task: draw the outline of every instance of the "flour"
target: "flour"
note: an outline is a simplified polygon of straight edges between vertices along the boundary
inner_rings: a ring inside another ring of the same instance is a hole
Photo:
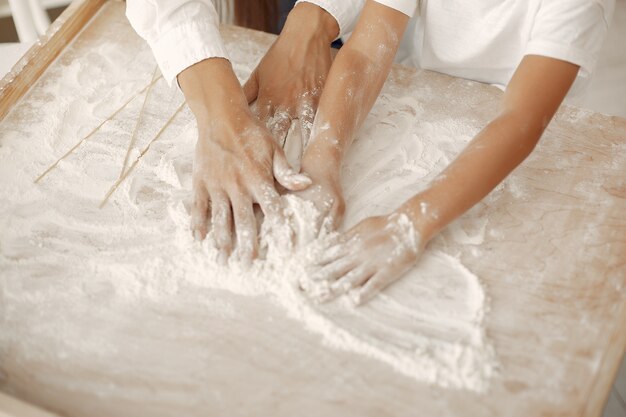
[[[89,47],[91,55],[81,62],[73,58],[71,50],[52,66],[22,104],[4,121],[0,148],[0,355],[16,347],[26,355],[53,355],[54,343],[47,353],[38,348],[43,341],[68,331],[68,321],[55,322],[54,300],[64,299],[68,308],[88,311],[94,300],[109,300],[112,309],[100,319],[115,322],[115,305],[130,301],[149,318],[148,303],[164,306],[177,302],[189,321],[196,310],[186,310],[179,293],[184,285],[216,292],[225,291],[247,297],[269,299],[316,336],[325,346],[380,361],[412,379],[440,386],[481,392],[487,390],[495,368],[495,357],[483,327],[487,301],[479,280],[451,251],[427,250],[414,270],[369,303],[356,309],[346,296],[322,305],[309,298],[301,289],[323,240],[332,236],[318,233],[319,214],[311,204],[289,195],[284,198],[289,225],[262,225],[260,248],[263,257],[247,267],[233,258],[222,266],[210,237],[202,243],[195,242],[189,231],[189,205],[193,151],[197,133],[192,115],[186,108],[150,148],[101,210],[97,207],[118,176],[143,99],[141,95],[89,140],[63,161],[37,185],[33,179],[135,91],[148,84],[154,63],[149,50],[143,45],[127,51],[105,37],[95,45],[77,45],[72,48]],[[429,117],[415,94],[387,85],[345,159],[342,182],[347,205],[344,229],[368,216],[386,214],[431,182],[479,128],[468,120]],[[134,161],[183,99],[178,91],[169,89],[161,79],[153,88],[129,160]],[[243,42],[228,44],[238,78],[245,80],[263,51]],[[116,349],[131,349],[131,345],[84,342],[74,333],[66,333],[74,345],[62,349],[62,355],[105,354]],[[20,330],[34,307],[51,319],[38,337]],[[206,307],[231,316],[238,306],[208,300]],[[477,225],[478,235],[456,234],[459,240],[478,245],[486,227]],[[296,161],[301,152],[294,137],[300,129],[292,127],[287,143],[297,147],[291,154]],[[126,68],[135,68],[130,79],[121,78]],[[111,338],[122,337],[111,323]],[[180,341],[186,349],[197,349]]]

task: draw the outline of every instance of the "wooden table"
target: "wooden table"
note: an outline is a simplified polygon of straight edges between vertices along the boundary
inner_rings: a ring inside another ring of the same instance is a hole
[[[58,388],[50,380],[51,369],[57,369],[59,378],[71,378],[76,372],[19,357],[19,345],[0,347],[0,353],[12,353],[0,359],[0,389],[39,406],[70,416],[121,415],[123,409],[130,415],[346,415],[517,416],[599,416],[626,347],[626,120],[564,106],[550,125],[535,153],[483,202],[458,221],[462,224],[478,217],[488,217],[488,232],[480,245],[460,249],[462,262],[485,283],[491,303],[486,322],[488,336],[494,345],[500,367],[487,394],[437,388],[415,382],[372,360],[326,349],[312,349],[319,340],[259,301],[242,304],[240,317],[257,317],[254,332],[243,322],[234,322],[229,333],[215,335],[231,347],[216,360],[222,365],[204,378],[211,394],[198,404],[180,404],[167,394],[181,386],[151,385],[149,374],[120,382],[104,366],[78,371],[82,382],[96,380],[122,384],[128,397],[113,389],[100,395],[87,395],[77,387]],[[124,18],[124,3],[100,0],[77,0],[55,25],[42,45],[35,46],[17,66],[19,70],[0,82],[0,118],[13,117],[8,111],[29,98],[22,95],[37,83],[41,75],[75,34],[82,43],[114,32],[122,47],[146,50]],[[385,88],[417,93],[426,87],[438,92],[424,107],[454,117],[471,117],[484,125],[495,115],[501,94],[496,88],[427,71],[422,71],[396,66]],[[268,48],[275,36],[233,27],[222,28],[228,47],[237,49],[241,40]],[[133,310],[124,310],[119,314],[128,320],[129,332],[147,332],[146,338],[155,337],[140,323],[132,323]],[[198,317],[184,325],[197,328],[216,318],[198,308]],[[288,346],[274,346],[271,335],[280,332],[293,335]],[[159,320],[175,320],[176,311],[154,306]],[[154,393],[154,400],[140,402],[132,398],[135,389]],[[445,232],[432,245],[445,249],[448,237]],[[300,351],[310,349],[309,361],[302,362]],[[254,350],[246,349],[243,341],[254,341]],[[206,345],[208,358],[214,347]]]

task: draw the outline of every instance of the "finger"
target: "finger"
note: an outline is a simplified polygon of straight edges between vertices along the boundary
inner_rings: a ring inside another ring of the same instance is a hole
[[[311,276],[311,281],[329,281],[333,282],[341,278],[348,273],[358,265],[358,260],[354,257],[343,257],[323,267],[318,271]]]
[[[240,258],[246,265],[250,265],[256,255],[258,250],[257,239],[257,229],[256,220],[253,209],[253,202],[249,197],[239,194],[231,197],[235,224],[237,243],[237,251]]]
[[[266,125],[272,134],[275,141],[279,144],[281,148],[284,148],[286,137],[289,130],[292,122],[291,117],[288,112],[283,109],[277,109],[272,116],[267,119]]]
[[[211,204],[212,208],[211,213],[212,218],[213,234],[214,241],[219,253],[218,258],[220,264],[225,265],[232,250],[232,214],[230,205],[228,199],[224,193],[220,191],[211,192]]]
[[[267,125],[270,115],[273,111],[273,107],[267,100],[260,96],[255,103],[252,109],[254,113],[261,122],[265,125]]]
[[[299,191],[304,189],[311,185],[312,181],[308,175],[301,173],[297,173],[288,163],[282,148],[276,147],[273,160],[273,172],[276,179],[281,185],[291,191]]]
[[[372,277],[360,288],[351,289],[348,294],[353,303],[357,306],[362,305],[368,302],[381,292],[386,287],[393,282],[395,277],[392,270],[384,270],[378,272]]]
[[[331,289],[334,294],[338,295],[346,293],[351,290],[364,284],[373,276],[374,272],[363,266],[361,266],[354,269],[338,280],[331,284]]]
[[[309,142],[314,119],[316,111],[316,105],[315,101],[308,97],[301,100],[298,105],[298,117],[300,121],[301,136],[302,142],[302,149],[306,149]]]
[[[332,226],[334,230],[338,229],[342,222],[344,217],[345,211],[345,204],[344,200],[340,197],[338,197],[332,206],[330,214],[333,221]]]
[[[259,86],[258,81],[257,70],[255,69],[251,74],[249,78],[244,85],[243,89],[246,99],[249,104],[253,102],[257,99]]]
[[[336,261],[339,259],[344,257],[349,254],[350,248],[346,245],[341,244],[337,244],[332,246],[325,250],[317,260],[316,265],[320,266],[324,266]]]
[[[321,303],[326,302],[331,300],[334,296],[327,281],[311,281],[308,286],[306,290],[307,295],[317,301]]]
[[[191,209],[191,228],[193,236],[196,241],[201,241],[205,239],[208,229],[209,196],[205,184],[201,181],[195,181],[193,196],[193,205]]]
[[[338,242],[345,244],[354,246],[360,244],[363,238],[362,233],[363,226],[364,224],[364,220],[348,230],[344,233],[339,235]]]
[[[274,222],[283,223],[284,216],[283,212],[284,206],[280,195],[276,190],[273,183],[265,183],[255,189],[254,196],[255,200],[260,206],[262,211],[267,218]]]
[[[343,200],[336,199],[332,203],[332,205],[328,213],[322,220],[319,229],[318,237],[322,237],[330,234],[338,229],[342,222],[345,209],[345,205]]]

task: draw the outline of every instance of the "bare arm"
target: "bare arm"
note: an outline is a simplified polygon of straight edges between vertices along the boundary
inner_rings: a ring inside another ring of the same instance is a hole
[[[482,130],[459,156],[432,183],[427,189],[409,200],[391,215],[366,219],[345,234],[329,249],[314,278],[320,281],[328,283],[331,290],[327,295],[333,296],[348,292],[355,303],[360,304],[370,299],[387,286],[399,278],[417,262],[428,241],[447,225],[483,198],[531,153],[552,118],[575,80],[579,67],[570,63],[540,56],[527,56],[521,62],[504,95],[499,115]]]
[[[527,56],[521,62],[507,88],[504,95],[499,115],[474,138],[463,152],[435,179],[430,187],[404,204],[401,211],[407,214],[422,231],[423,237],[427,240],[482,199],[531,153],[568,92],[576,77],[579,67],[567,62],[540,56]],[[427,216],[421,215],[421,207],[427,207]]]
[[[338,54],[331,68],[321,98],[311,134],[311,140],[302,160],[302,170],[312,177],[314,185],[299,195],[314,202],[321,209],[329,208],[328,214],[337,227],[343,214],[343,202],[339,182],[339,177],[341,162],[354,137],[376,100],[389,73],[409,17],[402,13],[373,1],[367,1],[359,21],[351,37]]]
[[[221,261],[225,262],[235,246],[241,259],[250,262],[257,254],[257,227],[252,204],[259,204],[266,216],[277,221],[282,216],[280,198],[274,186],[274,178],[289,190],[300,190],[309,185],[310,181],[307,177],[294,172],[288,165],[282,150],[276,143],[269,132],[250,111],[243,91],[229,61],[221,58],[211,58],[190,66],[178,75],[178,80],[198,124],[198,138],[193,168],[193,190],[194,200],[191,223],[193,234],[200,241],[207,235],[210,217],[213,230],[213,236],[220,253]]]

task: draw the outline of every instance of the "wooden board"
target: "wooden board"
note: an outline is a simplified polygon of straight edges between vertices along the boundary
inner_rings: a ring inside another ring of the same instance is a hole
[[[19,101],[66,46],[80,31],[107,0],[74,0],[51,26],[45,35],[40,38],[27,52],[24,56],[0,82],[0,122],[15,104]]]
[[[33,406],[20,401],[12,397],[10,397],[0,392],[0,417],[55,417],[55,415],[37,408]]]
[[[202,409],[174,408],[179,414],[196,415],[218,410],[231,415],[259,414],[286,415],[435,415],[466,416],[599,416],[626,347],[626,120],[564,106],[547,131],[535,153],[498,189],[459,221],[461,225],[479,216],[489,219],[484,243],[461,249],[462,263],[483,280],[492,303],[487,319],[487,333],[494,344],[500,366],[487,394],[448,390],[414,382],[377,363],[341,352],[313,351],[309,365],[295,363],[302,350],[312,349],[317,340],[256,300],[242,306],[239,314],[267,318],[251,336],[244,324],[237,323],[230,334],[220,336],[232,344],[232,353],[220,359],[224,366],[205,378],[221,396],[204,404]],[[0,388],[31,402],[66,415],[111,415],[128,408],[135,415],[154,415],[154,405],[137,403],[128,398],[90,397],[78,389],[59,391],[27,370],[28,366],[44,371],[53,364],[0,360],[0,373],[9,376],[0,380]],[[437,92],[425,106],[454,118],[472,118],[484,124],[494,116],[502,92],[487,86],[426,71],[395,67],[386,88],[412,93],[427,88]],[[119,39],[135,39],[119,47],[136,47],[140,44],[124,19],[122,4],[92,0],[77,0],[56,33],[77,33],[103,2],[105,6],[80,37],[86,44],[96,36],[106,36],[106,25],[115,24]],[[29,96],[22,98],[62,48],[62,42],[49,42],[30,52],[14,78],[2,80],[0,116]],[[222,30],[227,43],[241,40],[268,48],[274,36],[227,26]],[[281,331],[293,334],[292,345],[277,347],[270,336]],[[445,232],[431,246],[444,248],[451,237]],[[85,380],[108,377],[89,370],[82,375]],[[245,349],[239,341],[255,341],[254,352]],[[152,388],[164,396],[173,387],[161,386]],[[145,330],[137,323],[130,331],[140,333]],[[202,326],[202,316],[188,325]],[[158,313],[163,320],[171,318],[167,311]],[[151,384],[140,375],[137,384]],[[246,407],[241,400],[255,398]],[[209,343],[206,354],[214,351]],[[124,382],[132,388],[134,380]],[[131,309],[125,316],[134,317]]]

